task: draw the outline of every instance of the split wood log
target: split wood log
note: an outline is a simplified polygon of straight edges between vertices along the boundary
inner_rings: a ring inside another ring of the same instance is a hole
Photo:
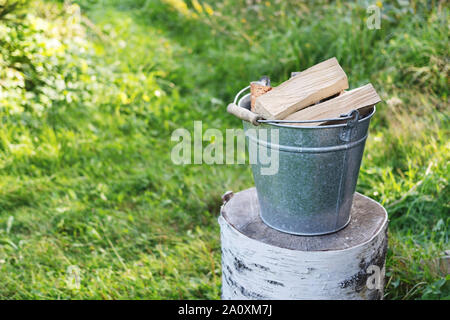
[[[333,234],[317,236],[298,236],[280,232],[265,225],[260,218],[256,189],[252,188],[238,193],[222,206],[219,222],[221,229],[222,261],[222,299],[368,299],[382,299],[384,282],[388,219],[385,209],[375,201],[358,193],[354,196],[351,221],[347,227]]]
[[[335,58],[331,58],[312,67],[301,72],[270,91],[255,99],[255,111],[267,119],[283,119],[290,114],[309,106],[323,99],[336,94],[348,88],[348,81],[345,73]]]
[[[359,88],[344,92],[343,94],[331,99],[298,111],[286,117],[285,120],[315,120],[331,118],[338,118],[342,114],[347,114],[353,110],[358,109],[361,114],[364,114],[367,110],[365,109],[370,109],[376,104],[380,102],[381,100],[377,93],[371,84],[368,84]],[[296,123],[292,125],[312,125],[310,124],[306,124]],[[313,125],[319,125],[325,122],[318,122]]]

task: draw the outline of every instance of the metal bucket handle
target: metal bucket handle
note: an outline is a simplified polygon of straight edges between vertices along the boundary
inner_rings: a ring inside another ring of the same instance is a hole
[[[263,117],[245,108],[239,107],[237,104],[238,99],[242,93],[249,89],[251,87],[249,86],[246,87],[240,91],[238,93],[235,97],[234,102],[229,104],[227,107],[227,112],[234,115],[235,116],[240,119],[251,123],[256,126],[260,125],[259,121],[263,119]]]
[[[315,120],[265,120],[259,115],[247,109],[238,106],[238,101],[241,95],[251,87],[249,85],[238,92],[235,97],[233,103],[230,103],[227,107],[227,112],[234,115],[240,119],[251,123],[256,126],[262,123],[272,124],[293,123],[314,123],[321,122],[336,121],[349,120],[347,123],[346,128],[350,129],[354,128],[357,124],[360,117],[358,110],[353,110],[346,114],[341,115],[339,118],[317,119]],[[340,138],[344,140],[351,137],[351,132],[355,130],[344,130]],[[301,128],[301,126],[290,126],[293,128]],[[343,134],[347,131],[350,131],[350,134]]]

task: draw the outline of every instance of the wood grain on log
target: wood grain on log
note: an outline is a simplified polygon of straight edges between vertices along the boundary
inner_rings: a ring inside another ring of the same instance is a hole
[[[303,71],[261,96],[256,98],[255,103],[255,111],[267,119],[283,119],[290,114],[309,106],[323,99],[338,93],[348,88],[348,81],[345,73],[335,58],[332,58]]]

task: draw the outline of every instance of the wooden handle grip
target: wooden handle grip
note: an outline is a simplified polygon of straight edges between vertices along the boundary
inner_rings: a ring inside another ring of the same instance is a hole
[[[260,123],[256,120],[262,119],[262,117],[252,112],[247,109],[240,107],[233,103],[230,103],[227,107],[227,112],[237,117],[242,120],[249,122],[256,126],[260,125],[258,124]]]

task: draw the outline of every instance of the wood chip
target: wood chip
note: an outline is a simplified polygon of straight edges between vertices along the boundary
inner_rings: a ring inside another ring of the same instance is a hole
[[[256,98],[266,93],[271,90],[273,89],[270,85],[270,80],[267,76],[263,76],[259,81],[254,81],[250,83],[251,97],[251,111],[255,113],[255,102]]]

